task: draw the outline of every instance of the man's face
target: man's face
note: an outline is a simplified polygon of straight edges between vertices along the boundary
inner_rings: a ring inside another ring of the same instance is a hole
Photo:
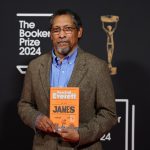
[[[60,56],[65,56],[67,55],[77,46],[78,40],[82,35],[82,28],[81,28],[78,30],[75,25],[71,16],[69,15],[59,15],[61,16],[56,16],[53,22],[51,33],[51,38],[56,55],[57,54],[62,55]]]

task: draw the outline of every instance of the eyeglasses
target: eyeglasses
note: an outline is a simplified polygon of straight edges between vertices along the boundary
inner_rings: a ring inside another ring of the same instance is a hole
[[[56,35],[60,34],[61,30],[62,30],[66,33],[64,34],[72,34],[73,30],[77,28],[75,27],[69,26],[65,26],[61,29],[62,28],[58,27],[52,28],[51,32]]]

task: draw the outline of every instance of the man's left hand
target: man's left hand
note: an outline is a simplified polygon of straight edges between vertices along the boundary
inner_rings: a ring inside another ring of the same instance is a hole
[[[63,139],[64,141],[71,142],[75,143],[79,141],[79,134],[77,130],[68,128],[65,128],[61,129],[58,133]]]

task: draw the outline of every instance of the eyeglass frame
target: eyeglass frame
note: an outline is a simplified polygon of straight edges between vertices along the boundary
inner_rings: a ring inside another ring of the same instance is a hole
[[[55,35],[59,35],[62,30],[64,30],[62,31],[66,34],[72,34],[73,30],[76,29],[77,29],[77,27],[69,26],[68,25],[61,28],[62,27],[56,27],[51,29],[51,32]],[[58,29],[58,31],[54,32],[54,29]],[[65,29],[69,28],[68,29],[68,30]]]

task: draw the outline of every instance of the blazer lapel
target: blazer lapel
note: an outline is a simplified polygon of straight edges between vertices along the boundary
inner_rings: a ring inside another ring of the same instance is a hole
[[[44,62],[41,63],[40,72],[40,76],[41,82],[47,98],[49,99],[49,96],[50,92],[49,94],[50,88],[50,77],[51,63],[52,59],[50,54],[48,54],[46,59],[44,58],[45,59]]]
[[[87,70],[85,56],[83,51],[79,48],[78,51],[78,53],[75,64],[71,77],[68,84],[68,87],[75,87],[79,86],[79,85],[85,74]]]

